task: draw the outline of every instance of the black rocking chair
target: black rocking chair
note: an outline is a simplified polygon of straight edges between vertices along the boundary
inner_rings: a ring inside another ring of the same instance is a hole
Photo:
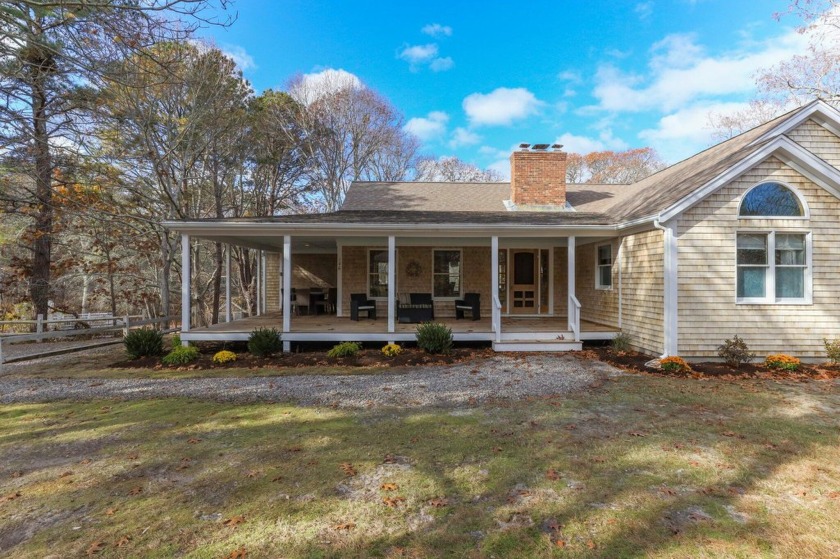
[[[364,312],[367,313],[367,318],[375,320],[376,318],[376,306],[375,302],[367,297],[367,295],[362,293],[363,294],[350,294],[350,316],[351,320],[358,321],[360,312]]]
[[[456,319],[461,319],[465,318],[464,313],[469,311],[471,314],[472,320],[476,321],[480,319],[480,293],[466,293],[463,299],[456,300],[455,303]]]

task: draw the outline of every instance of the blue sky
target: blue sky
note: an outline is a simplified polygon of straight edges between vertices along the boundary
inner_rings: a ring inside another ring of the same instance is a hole
[[[754,93],[754,71],[805,50],[805,39],[794,31],[797,21],[789,17],[778,21],[772,15],[788,6],[786,0],[739,1],[677,0],[512,2],[432,1],[415,2],[240,0],[231,7],[239,16],[230,28],[209,28],[203,33],[236,59],[256,90],[284,88],[292,76],[338,70],[351,73],[390,100],[404,114],[408,128],[421,137],[425,154],[454,155],[483,167],[494,167],[506,174],[508,153],[518,142],[561,142],[568,151],[587,152],[594,150],[652,146],[671,164],[711,144],[707,113],[738,110]]]

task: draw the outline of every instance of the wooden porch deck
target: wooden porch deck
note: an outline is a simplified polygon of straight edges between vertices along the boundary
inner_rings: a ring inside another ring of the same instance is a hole
[[[373,341],[392,337],[403,341],[413,339],[417,324],[395,324],[395,333],[387,334],[387,316],[376,320],[362,319],[353,322],[349,317],[337,317],[333,315],[292,315],[291,320],[291,330],[282,337],[290,341],[344,340]],[[181,337],[186,340],[244,340],[256,328],[282,328],[283,314],[277,311],[220,324],[192,329]],[[502,317],[502,333],[507,336],[516,335],[536,337],[552,337],[569,331],[567,317],[555,316],[539,317]],[[492,340],[494,336],[490,316],[477,321],[466,319],[457,320],[452,317],[435,319],[451,327],[455,340],[466,341]],[[618,332],[618,328],[581,320],[581,339],[586,340],[611,339]]]

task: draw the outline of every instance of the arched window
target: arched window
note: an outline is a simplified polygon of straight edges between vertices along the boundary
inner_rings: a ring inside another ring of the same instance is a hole
[[[789,188],[781,184],[773,182],[765,182],[751,189],[742,200],[738,216],[745,217],[805,217],[805,209],[802,202],[797,194]]]

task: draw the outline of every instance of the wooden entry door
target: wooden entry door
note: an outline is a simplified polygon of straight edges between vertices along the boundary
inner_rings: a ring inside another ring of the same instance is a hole
[[[511,304],[510,309],[511,314],[538,314],[537,263],[537,250],[511,250],[511,263],[512,267],[510,297]]]

